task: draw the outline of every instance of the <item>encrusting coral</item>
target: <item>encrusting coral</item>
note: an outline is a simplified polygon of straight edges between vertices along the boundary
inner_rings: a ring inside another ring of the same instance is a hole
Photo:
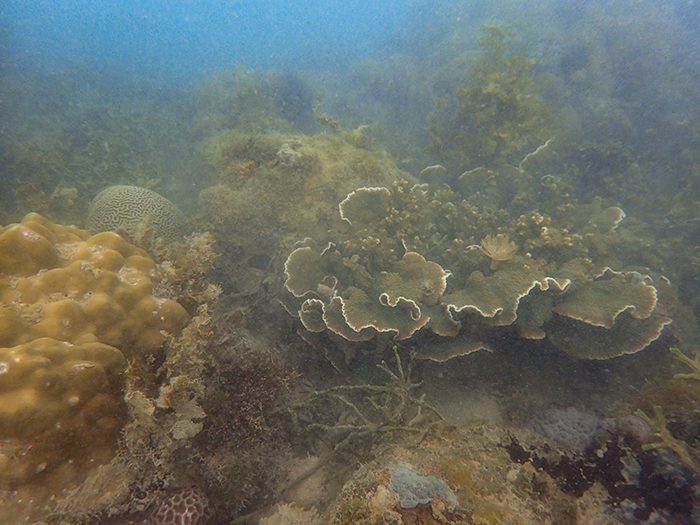
[[[463,199],[445,186],[395,184],[393,188],[377,187],[355,189],[339,205],[340,216],[348,224],[347,231],[339,233],[322,249],[309,239],[302,241],[285,262],[286,289],[294,297],[283,300],[288,310],[298,315],[308,333],[329,331],[351,341],[367,341],[383,331],[405,340],[424,327],[439,335],[454,337],[454,341],[421,345],[422,356],[440,360],[488,347],[488,341],[497,327],[513,325],[521,337],[536,339],[547,337],[555,345],[573,356],[600,359],[637,352],[656,339],[670,320],[658,304],[657,290],[651,277],[635,271],[625,272],[594,264],[591,255],[607,261],[616,240],[614,231],[625,214],[617,208],[602,209],[595,201],[586,212],[588,220],[579,219],[572,206],[558,208],[572,210],[566,229],[534,210],[513,221],[505,208],[495,212],[488,200],[502,201],[502,196],[486,194],[485,200]],[[511,197],[520,207],[531,198],[524,182],[532,178],[517,168],[504,169],[503,180],[522,180],[522,188]],[[539,218],[540,231],[518,230],[526,217]],[[508,236],[517,234],[532,251],[517,256],[518,246]],[[569,240],[553,248],[551,240],[555,231]],[[486,231],[502,230],[494,236]]]

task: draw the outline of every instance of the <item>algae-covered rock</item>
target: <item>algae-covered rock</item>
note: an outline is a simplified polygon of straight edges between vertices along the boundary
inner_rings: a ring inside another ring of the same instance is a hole
[[[330,208],[328,203],[338,203],[355,188],[369,184],[385,186],[408,175],[400,171],[392,158],[380,148],[358,147],[341,135],[316,134],[310,137],[270,133],[251,136],[238,130],[225,130],[210,138],[204,148],[209,167],[209,186],[200,193],[204,224],[214,234],[221,249],[227,253],[223,274],[233,282],[227,286],[239,293],[248,293],[270,264],[280,264],[276,259],[281,248],[300,238],[311,236],[321,242],[331,230],[341,222],[336,209]]]

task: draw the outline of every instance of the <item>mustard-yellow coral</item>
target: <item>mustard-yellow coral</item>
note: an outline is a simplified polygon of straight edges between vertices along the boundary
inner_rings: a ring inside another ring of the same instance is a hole
[[[47,337],[76,344],[99,342],[117,347],[128,357],[149,354],[165,342],[162,332],[178,333],[189,319],[186,311],[174,301],[153,296],[154,289],[159,280],[156,264],[145,252],[128,243],[117,234],[107,232],[92,236],[84,230],[52,224],[38,214],[29,214],[22,222],[0,229],[0,326],[8,326],[0,335],[0,346],[11,346]]]
[[[163,345],[166,333],[178,334],[190,318],[177,302],[154,294],[160,278],[156,264],[147,254],[112,232],[95,235],[74,227],[56,225],[37,214],[29,214],[19,223],[0,228],[0,488],[14,489],[20,485],[40,483],[44,490],[58,490],[71,481],[78,481],[87,467],[109,460],[125,419],[123,392],[127,359],[142,359]]]
[[[122,391],[126,361],[121,352],[113,347],[99,343],[88,343],[78,346],[48,338],[43,338],[11,348],[0,348],[0,488],[11,490],[66,463],[69,470],[84,468],[92,463],[101,463],[110,458],[126,414]]]

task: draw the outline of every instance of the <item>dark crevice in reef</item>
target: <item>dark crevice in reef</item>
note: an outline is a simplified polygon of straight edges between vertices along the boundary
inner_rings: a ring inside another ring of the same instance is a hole
[[[539,470],[544,471],[557,481],[558,486],[564,492],[579,499],[598,481],[609,493],[608,503],[617,506],[627,500],[634,505],[633,515],[636,519],[644,521],[655,511],[662,511],[681,520],[690,518],[693,512],[693,476],[683,468],[672,464],[658,452],[637,450],[629,446],[623,438],[615,436],[601,447],[592,447],[580,456],[563,455],[554,458],[546,449],[538,452],[535,447],[527,447],[511,437],[511,443],[504,446],[513,462],[523,464],[529,462]],[[636,463],[638,467],[636,475],[630,475],[626,466]]]

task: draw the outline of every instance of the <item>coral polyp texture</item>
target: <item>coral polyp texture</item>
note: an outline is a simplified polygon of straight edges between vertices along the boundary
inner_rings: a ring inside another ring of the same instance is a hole
[[[115,233],[102,233],[94,236],[78,228],[54,224],[37,214],[29,214],[19,223],[0,228],[0,468],[0,488],[12,489],[41,476],[45,483],[50,472],[56,481],[52,486],[64,487],[79,479],[83,469],[110,460],[127,412],[122,398],[128,360],[143,361],[162,346],[168,333],[177,335],[189,320],[188,313],[176,302],[153,294],[160,277],[155,262],[143,251],[130,244]]]
[[[340,214],[348,226],[323,248],[309,239],[299,243],[286,262],[286,307],[298,315],[307,333],[328,331],[350,341],[365,341],[384,331],[399,339],[408,339],[423,329],[443,337],[417,349],[421,356],[441,360],[489,347],[489,340],[504,337],[499,331],[515,328],[520,338],[545,339],[569,354],[579,357],[601,359],[637,352],[656,340],[670,320],[658,300],[659,294],[652,278],[636,271],[615,270],[601,263],[611,259],[619,242],[616,229],[625,214],[617,207],[602,208],[598,202],[582,207],[586,217],[582,219],[575,206],[558,206],[557,211],[568,210],[568,214],[554,219],[534,209],[513,217],[507,209],[498,209],[490,201],[503,199],[498,195],[461,197],[443,184],[437,188],[401,182],[390,188],[374,187],[355,189],[340,204]],[[516,179],[525,189],[531,178],[517,168],[507,167],[500,178],[504,186]],[[515,198],[521,208],[529,195],[523,189]],[[517,246],[527,246],[530,251],[523,253]]]
[[[86,222],[86,228],[94,234],[103,232],[120,230],[126,232],[131,238],[140,243],[144,242],[146,237],[150,237],[154,240],[161,237],[165,242],[181,241],[187,229],[187,219],[177,206],[169,200],[157,193],[141,187],[124,185],[118,185],[106,188],[95,197],[90,208]]]

